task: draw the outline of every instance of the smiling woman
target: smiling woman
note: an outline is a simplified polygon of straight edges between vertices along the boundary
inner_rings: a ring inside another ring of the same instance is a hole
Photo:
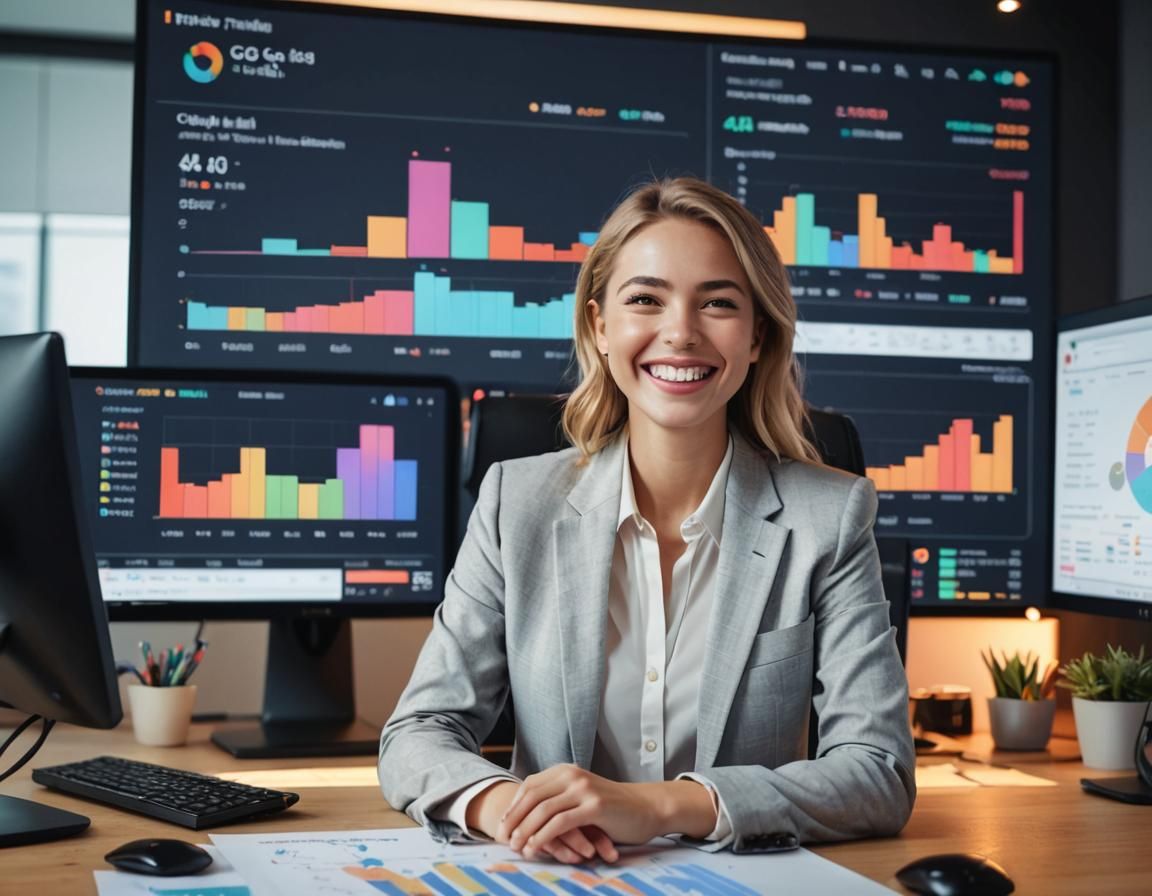
[[[869,481],[824,468],[806,438],[792,346],[796,314],[784,267],[758,221],[731,197],[700,181],[677,178],[635,190],[609,217],[579,274],[575,333],[582,380],[566,404],[563,423],[575,449],[493,465],[484,483],[431,634],[381,742],[380,775],[385,797],[441,838],[494,838],[529,856],[543,853],[563,862],[616,859],[618,845],[676,833],[706,849],[761,850],[791,843],[896,833],[909,817],[915,793],[906,683],[889,622],[872,531],[877,499]],[[487,762],[477,751],[510,696],[515,710],[517,738],[511,774]],[[808,755],[808,725],[818,718],[816,752]]]

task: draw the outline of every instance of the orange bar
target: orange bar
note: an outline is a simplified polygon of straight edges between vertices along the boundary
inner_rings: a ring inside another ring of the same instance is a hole
[[[924,467],[923,488],[928,491],[940,491],[940,480],[939,476],[940,464],[940,447],[936,445],[929,445],[924,448]]]
[[[907,491],[907,473],[906,468],[902,465],[890,465],[890,482],[892,491]]]
[[[363,569],[359,570],[345,570],[345,584],[375,584],[379,585],[394,584],[408,584],[410,578],[408,570],[376,569]]]
[[[217,519],[226,519],[231,517],[231,482],[226,476],[223,480],[215,481],[210,481],[207,486],[208,503],[207,517]]]
[[[774,213],[773,223],[775,234],[773,241],[783,264],[794,264],[796,255],[796,200],[794,196],[783,197],[782,208]]]
[[[566,250],[556,249],[554,255],[554,260],[558,262],[571,262],[580,263],[583,259],[583,254],[573,250]]]
[[[890,491],[890,476],[887,468],[875,467],[866,467],[866,476],[871,479],[878,491]]]
[[[523,260],[528,261],[551,261],[555,260],[555,251],[554,244],[546,243],[524,243],[523,250]]]
[[[914,265],[914,254],[911,246],[905,244],[892,247],[890,253],[890,267],[894,269],[913,269]]]
[[[972,474],[972,491],[986,493],[993,491],[992,485],[993,481],[993,455],[986,453],[980,453],[973,456]]]
[[[1013,418],[1009,415],[1002,415],[993,425],[992,472],[991,491],[999,493],[1011,493],[1013,489]]]
[[[312,322],[311,331],[319,333],[328,333],[332,332],[331,328],[330,307],[317,305],[310,308],[312,315]]]
[[[994,250],[989,252],[988,262],[990,273],[1007,274],[1012,274],[1014,271],[1014,260],[1011,258],[1001,258],[997,256]]]
[[[251,480],[249,476],[248,469],[251,462],[248,457],[249,448],[240,448],[240,473],[225,473],[225,481],[232,477],[229,485],[232,490],[232,519],[248,519],[248,510],[249,494],[251,490]]]
[[[381,258],[405,258],[407,250],[407,219],[403,217],[375,216],[367,216],[367,256]]]
[[[876,194],[863,193],[858,196],[859,267],[876,267],[877,203],[877,198]]]
[[[183,484],[183,492],[184,518],[201,519],[208,517],[208,496],[206,487],[189,484]]]
[[[939,436],[939,491],[953,492],[958,490],[956,484],[955,441],[951,428],[948,434]]]
[[[166,518],[179,518],[183,516],[184,501],[179,480],[179,449],[172,447],[161,447],[160,493],[160,501],[159,516]]]
[[[971,463],[972,455],[971,451],[973,432],[973,420],[965,418],[954,419],[951,430],[953,436],[954,456],[954,490],[958,492],[971,492]]]
[[[249,448],[249,500],[247,517],[253,519],[263,519],[266,515],[266,448]]]
[[[318,519],[320,485],[313,483],[301,483],[298,487],[298,515],[300,519]]]
[[[511,226],[489,226],[489,260],[524,260],[524,228]]]
[[[247,326],[247,309],[242,307],[228,307],[228,317],[227,322],[229,330],[245,330]]]
[[[275,332],[282,332],[284,329],[284,323],[285,313],[281,312],[267,312],[265,316],[265,327],[266,331]]]
[[[924,487],[925,461],[923,457],[913,456],[905,457],[906,479],[906,483],[908,491],[923,491]]]
[[[369,254],[367,246],[344,246],[330,245],[330,254],[334,257],[365,257]]]
[[[885,221],[882,218],[878,220],[879,231],[876,238],[875,261],[875,267],[880,268],[890,268],[893,248],[893,243],[892,238],[884,233]]]

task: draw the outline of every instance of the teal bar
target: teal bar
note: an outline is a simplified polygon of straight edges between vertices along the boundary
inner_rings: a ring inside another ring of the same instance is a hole
[[[948,302],[952,304],[971,304],[971,296],[964,294],[948,294]]]
[[[576,298],[574,293],[569,293],[564,295],[564,311],[566,322],[565,339],[573,338],[574,332],[575,313],[576,305]]]
[[[578,240],[579,242],[590,246],[594,244],[599,235],[599,232],[580,232],[578,235]]]
[[[452,258],[471,259],[487,259],[489,255],[489,203],[452,201],[451,208],[450,254]]]
[[[811,259],[810,264],[825,267],[829,266],[831,232],[829,227],[816,226],[812,228]]]
[[[989,273],[990,271],[988,256],[986,250],[974,250],[973,261],[973,271],[979,273]]]
[[[797,193],[796,198],[796,265],[808,265],[812,264],[814,217],[814,195],[809,193]]]
[[[429,335],[441,336],[450,334],[452,330],[451,287],[451,277],[434,277],[433,310],[434,323],[432,331]]]
[[[493,317],[495,333],[500,336],[507,336],[513,333],[514,294],[510,292],[494,293],[494,312]]]
[[[528,304],[514,308],[512,319],[512,336],[516,338],[539,338],[539,306],[534,304]]]
[[[224,307],[211,307],[202,302],[189,301],[187,307],[187,330],[228,330],[228,309]]]
[[[447,301],[450,316],[447,330],[441,330],[441,334],[465,337],[472,337],[480,335],[477,331],[477,304],[482,294],[469,291],[458,291],[449,293]]]
[[[435,275],[430,272],[417,272],[414,276],[414,318],[413,329],[415,335],[433,335],[435,322],[434,309]]]
[[[266,314],[265,309],[261,308],[246,308],[245,330],[250,331],[264,331],[266,328]]]
[[[263,254],[276,255],[297,255],[298,245],[297,239],[270,238],[263,238],[261,247]]]
[[[295,253],[297,256],[320,257],[326,257],[331,255],[331,251],[328,249],[297,249]]]
[[[478,292],[473,294],[475,302],[475,308],[473,314],[474,335],[482,337],[497,337],[502,335],[497,327],[496,304],[502,294],[497,292]]]

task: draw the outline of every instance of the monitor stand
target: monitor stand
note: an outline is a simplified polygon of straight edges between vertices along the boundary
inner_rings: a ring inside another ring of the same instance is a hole
[[[257,727],[214,730],[211,741],[237,758],[278,758],[377,755],[380,731],[355,719],[352,656],[351,623],[347,620],[304,618],[277,619],[270,622],[264,703],[261,722]]]
[[[0,796],[0,848],[51,841],[79,834],[89,827],[90,821],[87,817],[67,811],[11,796]]]

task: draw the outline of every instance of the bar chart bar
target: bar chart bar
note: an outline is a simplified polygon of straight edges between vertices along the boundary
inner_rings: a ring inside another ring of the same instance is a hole
[[[922,454],[906,456],[901,464],[868,467],[865,472],[880,492],[946,492],[1011,494],[1014,490],[1013,453],[1014,418],[1009,415],[1002,415],[992,423],[992,451],[984,451],[982,437],[974,431],[974,421],[969,418],[958,418],[952,421],[947,433],[942,433],[935,444],[924,445]]]

